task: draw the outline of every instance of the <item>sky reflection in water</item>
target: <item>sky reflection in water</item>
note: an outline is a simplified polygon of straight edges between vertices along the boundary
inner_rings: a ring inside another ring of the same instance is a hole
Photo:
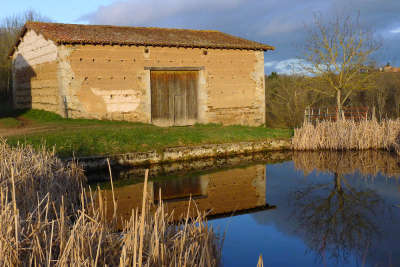
[[[340,174],[332,172],[321,172],[313,171],[306,176],[301,170],[295,168],[295,163],[291,161],[285,163],[266,165],[266,202],[271,205],[276,205],[277,209],[264,211],[228,218],[218,219],[210,222],[221,231],[227,228],[223,254],[224,266],[243,266],[256,265],[259,254],[263,254],[265,266],[377,266],[400,266],[400,260],[400,207],[396,206],[400,203],[399,183],[397,178],[389,178],[379,173],[375,175],[363,175],[358,171],[348,174]]]

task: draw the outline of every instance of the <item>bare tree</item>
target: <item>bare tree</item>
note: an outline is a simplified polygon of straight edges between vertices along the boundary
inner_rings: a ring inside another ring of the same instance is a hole
[[[324,21],[320,14],[314,16],[314,22],[308,30],[308,36],[305,43],[304,62],[301,68],[322,81],[323,87],[317,88],[311,88],[317,92],[332,97],[336,97],[336,103],[339,113],[342,107],[354,91],[359,90],[365,90],[375,86],[374,78],[375,72],[373,67],[371,57],[374,52],[378,50],[381,46],[380,42],[375,39],[372,31],[363,28],[359,21],[359,16],[337,16],[331,21]]]
[[[300,126],[303,121],[303,113],[306,108],[311,106],[320,101],[321,101],[321,96],[317,94],[313,94],[308,88],[308,84],[312,82],[312,78],[296,74],[288,75],[275,75],[271,76],[266,79],[266,100],[267,122],[270,126],[290,127],[291,128]]]
[[[377,106],[377,110],[380,118],[385,117],[398,118],[400,115],[400,97],[399,93],[400,93],[400,73],[380,73],[377,80],[378,85],[376,90],[373,91],[372,94]]]
[[[377,239],[380,233],[376,222],[373,218],[383,215],[383,200],[374,190],[370,189],[357,190],[355,187],[352,187],[346,177],[337,173],[333,173],[333,181],[330,183],[320,183],[312,184],[303,189],[296,191],[293,214],[299,223],[299,231],[304,231],[307,243],[311,249],[315,251],[320,258],[327,252],[338,261],[346,261],[348,256],[353,253],[361,257],[367,246]]]

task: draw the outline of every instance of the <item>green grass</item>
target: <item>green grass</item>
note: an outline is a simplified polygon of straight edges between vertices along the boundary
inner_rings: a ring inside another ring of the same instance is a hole
[[[15,128],[21,126],[22,123],[15,118],[11,117],[6,117],[8,118],[0,118],[0,128]]]
[[[193,145],[203,144],[261,140],[268,138],[278,139],[279,138],[289,138],[293,135],[293,131],[288,129],[270,129],[262,127],[232,126],[223,126],[218,124],[196,125],[189,127],[159,127],[152,125],[140,123],[78,119],[65,119],[53,113],[36,110],[29,110],[18,115],[19,117],[29,121],[33,124],[41,125],[45,125],[49,127],[48,131],[8,137],[8,142],[13,145],[20,143],[30,144],[36,147],[43,145],[50,149],[54,146],[58,155],[63,157],[114,154],[138,151],[161,150],[167,147]]]

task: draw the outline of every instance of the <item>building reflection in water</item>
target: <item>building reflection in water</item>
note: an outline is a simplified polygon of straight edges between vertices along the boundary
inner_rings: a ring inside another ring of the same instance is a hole
[[[266,165],[254,165],[252,166],[232,169],[209,173],[197,174],[191,174],[175,177],[156,177],[148,182],[148,195],[149,199],[152,203],[157,204],[159,200],[159,196],[161,191],[161,197],[169,212],[174,212],[173,220],[178,220],[187,214],[190,198],[195,202],[191,203],[190,216],[196,216],[198,211],[207,213],[208,217],[229,216],[246,212],[271,208],[266,202]],[[142,203],[143,188],[144,184],[142,182],[114,188],[117,201],[118,210],[118,214],[123,220],[129,218],[133,209],[140,207]],[[108,211],[113,210],[112,192],[109,188],[102,192]],[[108,212],[110,216],[112,212]]]

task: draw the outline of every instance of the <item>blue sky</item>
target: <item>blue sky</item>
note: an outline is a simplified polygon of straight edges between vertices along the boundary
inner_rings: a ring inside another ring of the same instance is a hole
[[[300,47],[304,43],[305,35],[305,25],[310,24],[315,13],[321,13],[323,17],[328,19],[338,14],[355,14],[360,13],[361,22],[364,26],[372,28],[378,37],[383,40],[383,47],[376,55],[376,59],[380,65],[387,62],[400,66],[400,0],[77,0],[61,1],[39,0],[0,0],[4,2],[0,11],[0,19],[32,8],[55,22],[100,24],[166,27],[201,29],[214,29],[275,46],[277,51],[265,53],[266,72],[277,71],[281,73],[289,72],[300,56]]]
[[[48,17],[57,22],[68,23],[81,23],[86,21],[79,21],[79,18],[84,14],[96,11],[101,5],[108,5],[116,1],[110,0],[71,0],[65,1],[43,0],[0,0],[6,2],[2,4],[3,9],[0,9],[0,18],[18,14],[28,9],[32,9],[47,17]]]

